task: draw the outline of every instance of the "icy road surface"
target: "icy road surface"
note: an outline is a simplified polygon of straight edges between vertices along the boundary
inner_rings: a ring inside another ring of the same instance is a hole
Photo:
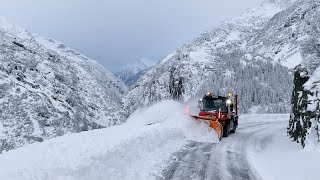
[[[207,180],[211,179],[218,180],[280,180],[286,179],[295,180],[319,180],[318,167],[318,162],[320,162],[319,147],[314,146],[314,149],[303,150],[299,144],[292,142],[286,134],[289,115],[274,114],[267,115],[255,114],[250,115],[244,115],[240,117],[239,127],[236,133],[230,135],[219,143],[208,143],[190,142],[184,148],[173,155],[168,163],[169,164],[163,171],[161,175],[158,179],[173,180]]]
[[[239,128],[235,134],[231,134],[228,138],[224,138],[219,144],[190,142],[184,149],[176,153],[171,163],[163,173],[163,177],[159,179],[165,179],[184,180],[188,179],[192,180],[221,179],[235,179],[240,180],[261,179],[258,174],[257,170],[252,166],[250,164],[248,153],[251,150],[259,151],[263,149],[271,143],[273,136],[277,133],[286,132],[286,127],[287,123],[283,115],[263,115],[271,118],[269,120],[265,117],[258,119],[253,120],[252,116],[242,116]],[[251,118],[246,120],[245,118]]]

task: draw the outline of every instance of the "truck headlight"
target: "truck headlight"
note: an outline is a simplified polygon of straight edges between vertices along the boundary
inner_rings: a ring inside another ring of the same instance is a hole
[[[232,102],[230,99],[227,99],[226,102],[229,106]]]

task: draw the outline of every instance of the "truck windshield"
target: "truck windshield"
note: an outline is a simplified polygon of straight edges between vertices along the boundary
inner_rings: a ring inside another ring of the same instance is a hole
[[[226,101],[221,99],[206,99],[208,100],[203,100],[203,111],[219,111],[219,107],[221,110],[221,112],[227,112],[227,110]]]

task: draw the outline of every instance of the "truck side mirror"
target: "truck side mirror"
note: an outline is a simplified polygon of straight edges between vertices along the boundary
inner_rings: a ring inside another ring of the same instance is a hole
[[[230,106],[230,110],[233,111],[234,109],[234,105],[232,103]]]

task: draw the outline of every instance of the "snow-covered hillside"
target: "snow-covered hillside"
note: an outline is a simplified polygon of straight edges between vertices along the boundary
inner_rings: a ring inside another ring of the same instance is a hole
[[[183,113],[184,106],[172,101],[166,101],[135,113],[130,116],[127,123],[123,125],[113,127],[74,134],[70,134],[40,143],[30,144],[16,150],[3,153],[0,157],[0,179],[7,180],[35,179],[48,180],[89,180],[94,179],[98,180],[103,179],[115,180],[124,179],[128,180],[133,179],[145,180],[153,179],[161,173],[161,171],[166,165],[173,152],[177,151],[190,141],[217,143],[218,141],[217,135],[204,123],[194,121],[189,117]]]
[[[292,112],[288,132],[294,140],[309,148],[318,148],[320,138],[319,134],[320,106],[320,50],[320,18],[319,20],[320,12],[320,1],[316,0],[301,1],[303,0],[297,2],[297,4],[287,11],[285,12],[288,16],[287,21],[284,27],[288,29],[289,33],[293,35],[299,35],[297,40],[294,40],[301,45],[303,60],[301,64],[295,68],[294,83],[292,102]]]
[[[185,101],[200,97],[210,89],[215,93],[223,95],[231,91],[239,94],[241,111],[248,112],[250,108],[259,106],[258,112],[276,112],[281,113],[289,111],[289,102],[292,86],[292,68],[301,61],[299,54],[299,46],[293,43],[285,45],[282,42],[276,41],[278,37],[272,37],[271,34],[279,32],[275,28],[285,23],[282,10],[292,6],[293,1],[282,1],[269,0],[256,7],[249,9],[240,16],[224,22],[211,30],[203,34],[192,42],[183,46],[165,58],[138,81],[136,85],[132,88],[124,99],[125,107],[131,111],[131,112],[138,108],[163,99],[177,99]],[[283,41],[290,42],[287,36],[282,36]],[[275,52],[276,48],[279,52],[276,57]],[[286,34],[285,30],[280,32]],[[295,47],[294,51],[291,47]],[[281,16],[282,18],[276,19]]]
[[[119,72],[115,74],[118,78],[122,79],[126,84],[126,85],[130,86],[132,85],[142,76],[155,65],[155,62],[145,58],[143,58],[131,64],[129,64]]]
[[[9,24],[2,18],[0,18],[0,126],[0,151],[7,150],[22,146],[24,143],[40,142],[46,139],[62,135],[69,132],[79,132],[119,124],[124,121],[127,115],[123,110],[121,103],[121,99],[127,88],[121,81],[115,77],[103,67],[94,61],[84,56],[54,40],[31,34],[26,30],[17,26]]]

